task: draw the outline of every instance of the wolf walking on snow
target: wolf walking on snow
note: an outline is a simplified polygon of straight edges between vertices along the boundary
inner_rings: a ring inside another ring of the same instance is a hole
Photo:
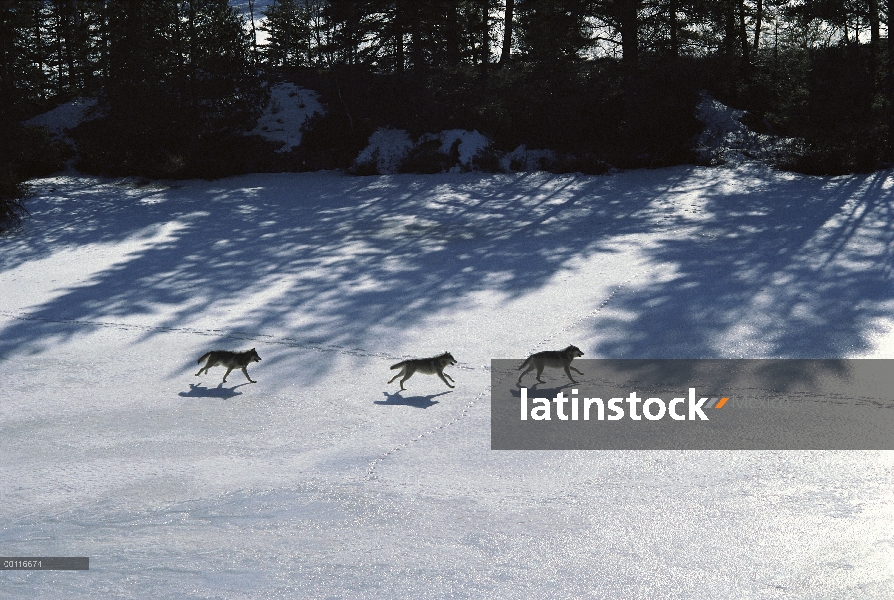
[[[404,375],[400,382],[401,390],[405,390],[403,383],[411,377],[416,372],[427,374],[437,374],[448,387],[455,388],[447,380],[454,381],[453,378],[443,372],[444,367],[453,365],[457,362],[451,354],[445,351],[442,355],[423,359],[409,359],[396,364],[390,367],[392,369],[402,369],[393,378],[388,381],[389,384],[402,375]]]
[[[560,351],[545,351],[533,354],[527,358],[518,370],[525,369],[519,377],[518,382],[520,383],[523,376],[536,368],[536,378],[539,383],[546,383],[541,379],[541,375],[545,367],[558,368],[563,368],[568,377],[573,383],[577,383],[571,374],[570,370],[574,370],[577,374],[584,375],[581,371],[571,366],[571,363],[574,358],[583,356],[584,354],[578,347],[571,345]]]
[[[196,374],[198,377],[203,371],[207,374],[208,370],[213,367],[220,365],[228,368],[223,378],[224,383],[231,371],[237,368],[240,368],[250,383],[257,383],[248,376],[247,367],[251,362],[259,362],[261,359],[253,347],[251,350],[240,352],[226,351],[218,350],[209,352],[200,357],[197,362],[200,363],[207,358],[207,362]]]

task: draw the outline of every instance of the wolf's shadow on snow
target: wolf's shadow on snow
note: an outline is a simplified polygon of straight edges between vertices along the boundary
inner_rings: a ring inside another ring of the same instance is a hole
[[[452,389],[436,394],[421,396],[404,397],[400,395],[400,391],[390,394],[387,392],[382,392],[386,399],[384,400],[377,400],[372,403],[385,406],[397,406],[402,405],[425,409],[440,402],[432,399],[445,394],[452,393]]]
[[[581,382],[573,383],[570,382],[564,385],[555,386],[555,384],[550,384],[518,385],[513,389],[510,390],[510,394],[516,398],[520,398],[521,394],[521,388],[524,387],[529,390],[529,399],[536,397],[545,397],[552,400],[559,392],[581,385]],[[544,387],[538,387],[538,385],[544,385]]]
[[[207,388],[200,384],[189,384],[190,390],[177,394],[182,397],[193,397],[212,398],[229,399],[242,394],[242,392],[236,392],[236,388],[250,384],[244,383],[236,385],[231,388],[224,388],[221,382],[216,388]]]

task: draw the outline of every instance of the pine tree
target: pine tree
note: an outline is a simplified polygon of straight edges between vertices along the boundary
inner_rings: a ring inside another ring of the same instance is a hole
[[[589,0],[518,0],[515,4],[519,45],[525,58],[538,62],[550,62],[579,59],[582,51],[592,43],[586,28],[586,19],[592,13]]]
[[[291,67],[302,66],[311,64],[311,56],[312,36],[310,20],[310,8],[307,2],[299,0],[280,0],[271,4],[263,11],[264,21],[261,30],[268,33],[267,43],[264,49],[264,55],[267,65],[271,67]]]

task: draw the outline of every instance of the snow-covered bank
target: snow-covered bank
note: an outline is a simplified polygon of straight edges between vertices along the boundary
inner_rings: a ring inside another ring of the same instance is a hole
[[[280,83],[270,88],[270,102],[259,119],[255,128],[247,134],[259,135],[269,140],[284,143],[278,152],[286,152],[300,146],[303,133],[302,128],[310,117],[323,111],[316,92],[295,86],[289,83]]]
[[[890,540],[894,539],[894,455],[880,452],[490,452],[488,361],[575,343],[590,357],[894,357],[891,172],[836,178],[803,177],[751,167],[717,170],[689,167],[592,177],[538,174],[347,177],[331,173],[262,175],[138,186],[129,181],[63,176],[36,181],[31,218],[16,236],[0,239],[0,437],[5,476],[0,481],[0,543],[6,555],[91,556],[90,572],[5,572],[0,597],[252,598],[337,597],[649,597],[891,597],[894,593]],[[398,395],[388,367],[402,357],[446,351],[458,358],[453,392],[436,378],[416,375]],[[220,387],[221,368],[196,378],[196,358],[214,347],[257,348],[264,361],[249,367],[254,386],[237,371]]]

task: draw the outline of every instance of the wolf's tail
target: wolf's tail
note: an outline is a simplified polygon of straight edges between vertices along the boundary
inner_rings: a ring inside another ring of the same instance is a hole
[[[529,364],[531,360],[530,356],[529,358],[524,361],[518,368],[517,370],[521,370],[527,367]]]
[[[197,364],[200,363],[212,354],[212,352],[207,352],[207,353],[203,355],[198,359]]]
[[[396,364],[390,367],[391,370],[397,369],[403,367],[406,363],[408,361],[403,361],[401,362]]]

